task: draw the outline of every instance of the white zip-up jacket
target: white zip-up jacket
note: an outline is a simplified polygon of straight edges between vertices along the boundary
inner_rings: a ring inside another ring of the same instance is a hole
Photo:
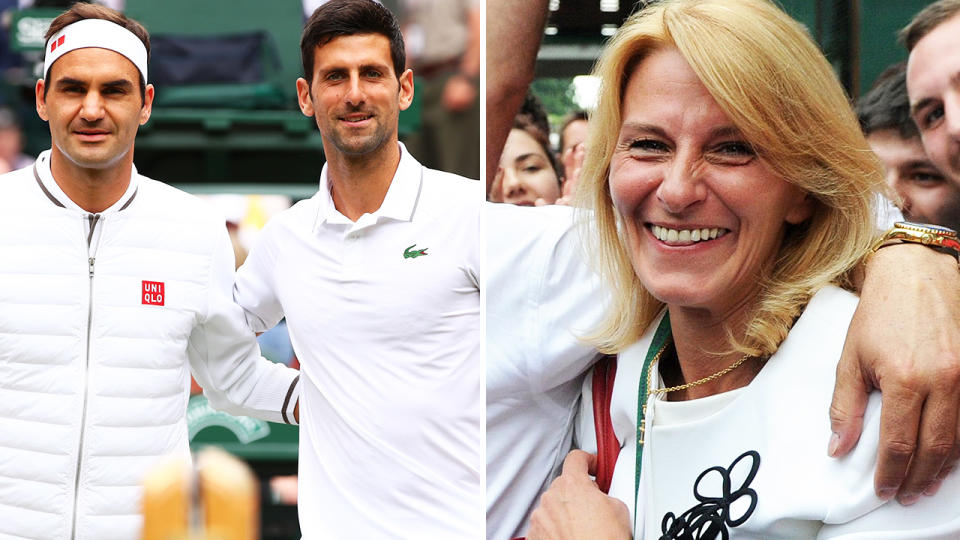
[[[32,166],[0,177],[0,538],[103,540],[140,538],[141,478],[159,461],[170,455],[189,456],[186,410],[191,371],[214,406],[232,413],[293,424],[293,408],[299,396],[297,371],[261,358],[254,336],[247,327],[241,309],[232,302],[233,254],[223,221],[199,199],[133,172],[129,189],[115,205],[98,215],[87,214],[65,196],[50,175],[49,150]]]

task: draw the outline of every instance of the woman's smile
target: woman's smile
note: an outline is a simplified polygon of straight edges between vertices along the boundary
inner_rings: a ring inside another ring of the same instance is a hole
[[[680,226],[672,227],[647,223],[646,226],[653,236],[658,240],[670,246],[685,246],[706,243],[721,238],[730,232],[730,230],[722,227]]]

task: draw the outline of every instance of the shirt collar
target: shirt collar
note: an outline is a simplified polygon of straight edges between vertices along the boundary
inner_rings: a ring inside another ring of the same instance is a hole
[[[411,221],[413,217],[419,197],[421,187],[423,166],[407,151],[403,143],[398,142],[401,156],[400,161],[383,202],[378,210],[369,215],[375,223],[381,218],[401,221]],[[336,209],[332,197],[328,175],[328,165],[324,164],[321,174],[318,194],[319,206],[317,220],[317,227],[324,223],[352,225],[354,224]],[[366,214],[356,221],[356,225],[360,225],[369,221]]]
[[[85,213],[89,213],[78,205],[66,195],[54,179],[50,168],[51,150],[46,150],[39,155],[33,167],[35,176],[43,192],[55,205]],[[112,205],[99,214],[118,212],[128,207],[135,196],[138,188],[138,174],[135,166],[132,166],[131,178],[128,187],[122,196]]]

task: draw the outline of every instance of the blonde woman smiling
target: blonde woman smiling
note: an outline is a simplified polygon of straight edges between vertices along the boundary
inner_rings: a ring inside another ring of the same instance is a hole
[[[603,275],[615,290],[613,307],[591,340],[602,350],[619,354],[610,415],[621,446],[609,494],[625,504],[633,521],[595,489],[575,491],[563,473],[533,516],[529,538],[627,538],[668,539],[753,538],[960,538],[960,477],[951,474],[942,481],[940,494],[908,507],[876,497],[872,485],[878,444],[880,399],[874,394],[866,411],[864,432],[856,449],[844,460],[829,459],[821,443],[830,437],[828,411],[845,334],[858,301],[850,289],[849,274],[874,243],[873,202],[884,180],[829,64],[799,24],[765,0],[665,0],[628,19],[608,46],[596,70],[603,83],[581,182],[593,208],[592,233]],[[590,386],[585,384],[580,435],[585,448],[594,446]]]

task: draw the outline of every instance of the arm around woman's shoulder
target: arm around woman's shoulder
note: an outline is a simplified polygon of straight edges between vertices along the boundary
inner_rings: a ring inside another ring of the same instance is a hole
[[[835,484],[830,490],[834,502],[817,540],[892,539],[931,540],[960,538],[960,479],[960,475],[950,474],[945,476],[935,497],[922,497],[913,505],[905,506],[893,499],[883,501],[875,495],[871,481],[876,471],[876,458],[880,442],[880,394],[875,392],[870,398],[866,410],[863,434],[858,445],[848,456],[831,464],[835,469]]]
[[[917,244],[882,248],[869,261],[861,293],[862,301],[851,325],[837,373],[837,385],[830,414],[834,433],[829,445],[830,455],[844,456],[855,446],[860,435],[864,409],[869,392],[875,388],[883,392],[883,415],[876,490],[909,502],[928,490],[930,483],[955,467],[960,457],[960,394],[957,390],[960,379],[960,283],[954,258]]]

